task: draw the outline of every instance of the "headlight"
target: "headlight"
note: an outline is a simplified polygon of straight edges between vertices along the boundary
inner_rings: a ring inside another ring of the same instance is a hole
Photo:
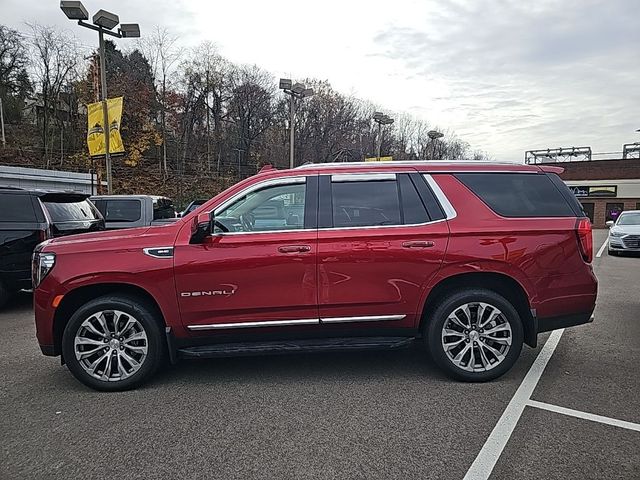
[[[32,281],[34,289],[38,287],[41,282],[55,265],[55,259],[56,257],[54,253],[41,253],[37,251],[33,253],[32,264]]]
[[[610,234],[613,237],[620,237],[624,235],[625,234],[621,231],[611,231]]]

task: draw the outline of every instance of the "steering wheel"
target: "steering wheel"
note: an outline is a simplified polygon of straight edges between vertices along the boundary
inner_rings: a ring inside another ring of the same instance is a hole
[[[243,229],[243,231],[252,231],[255,223],[255,217],[250,213],[246,213],[240,215],[239,219]]]

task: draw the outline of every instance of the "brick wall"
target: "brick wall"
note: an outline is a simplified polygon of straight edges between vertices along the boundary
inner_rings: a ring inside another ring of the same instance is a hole
[[[640,179],[640,159],[613,159],[609,160],[602,160],[550,163],[547,165],[561,166],[565,171],[560,175],[563,180],[600,180],[623,179]]]

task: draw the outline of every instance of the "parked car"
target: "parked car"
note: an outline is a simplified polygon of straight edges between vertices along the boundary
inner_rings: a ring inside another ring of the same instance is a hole
[[[206,203],[207,200],[202,199],[198,199],[193,201],[182,211],[183,212],[178,213],[178,217],[183,217],[195,210],[202,205]]]
[[[90,198],[105,218],[107,229],[135,228],[157,224],[170,223],[177,219],[174,205],[172,200],[166,197],[146,195],[97,195]]]
[[[607,222],[607,226],[610,227],[609,237],[608,254],[614,256],[626,252],[640,252],[640,210],[622,211],[615,222],[611,221]]]
[[[0,271],[0,309],[11,295],[22,289],[31,289],[31,256],[37,244],[49,238],[104,229],[104,220],[98,211],[87,199],[88,195],[70,192],[56,192],[37,190],[32,191],[9,187],[0,187]]]
[[[592,231],[579,203],[558,176],[562,168],[532,165],[429,162],[391,162],[383,164],[353,163],[310,165],[283,171],[267,169],[214,197],[201,209],[165,227],[85,235],[82,242],[58,238],[40,245],[34,258],[35,314],[38,341],[44,355],[61,355],[72,373],[83,383],[98,390],[119,390],[133,387],[149,379],[165,360],[262,354],[398,348],[417,340],[425,343],[436,363],[450,376],[466,381],[486,381],[501,376],[515,364],[524,342],[534,348],[540,332],[592,322],[598,285],[592,269]]]

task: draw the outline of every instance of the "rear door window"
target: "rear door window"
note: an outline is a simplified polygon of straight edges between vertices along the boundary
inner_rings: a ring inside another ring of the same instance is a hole
[[[570,204],[548,176],[544,174],[526,173],[457,173],[456,177],[496,213],[505,217],[570,217],[576,215]]]
[[[95,220],[99,219],[99,214],[87,199],[82,201],[45,201],[44,204],[51,219],[55,223],[84,220]]]
[[[397,181],[393,179],[376,181],[372,180],[362,181],[343,181],[337,180],[332,180],[332,197],[333,227],[358,227],[398,225],[402,224],[400,206],[400,201]]]
[[[0,222],[36,222],[36,216],[32,201],[31,196],[26,194],[0,194],[0,204],[3,206],[0,209]]]
[[[95,205],[102,214],[106,221],[111,222],[135,222],[140,220],[141,216],[141,201],[133,199],[129,200],[109,200],[96,200]]]

